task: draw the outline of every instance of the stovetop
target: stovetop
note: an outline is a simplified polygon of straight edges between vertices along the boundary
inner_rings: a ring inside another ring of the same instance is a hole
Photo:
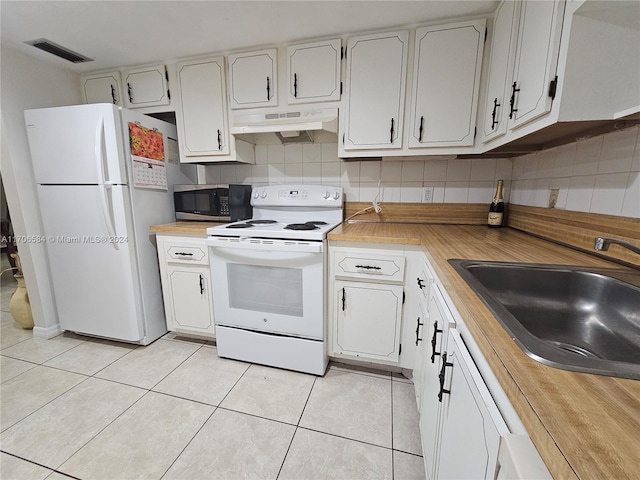
[[[341,222],[334,222],[314,221],[304,222],[300,221],[292,222],[286,222],[271,221],[268,223],[253,223],[262,221],[262,219],[241,221],[209,228],[207,232],[209,236],[254,237],[252,238],[276,238],[291,239],[314,240],[322,240],[326,237],[327,233]]]
[[[318,185],[274,185],[254,188],[252,194],[253,218],[207,229],[208,236],[294,239],[319,241],[325,239],[328,232],[343,221],[343,188]]]

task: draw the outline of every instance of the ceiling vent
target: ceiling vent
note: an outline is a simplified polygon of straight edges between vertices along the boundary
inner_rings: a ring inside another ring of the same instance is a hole
[[[89,58],[44,38],[34,40],[23,42],[28,44],[73,63],[80,63],[92,61],[94,59]]]

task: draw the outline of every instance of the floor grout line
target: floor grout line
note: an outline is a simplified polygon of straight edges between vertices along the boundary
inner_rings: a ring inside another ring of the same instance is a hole
[[[96,376],[114,363],[122,359],[142,346],[135,347],[91,375],[71,371],[64,368],[56,367],[17,358],[7,355],[0,351],[0,356],[11,358],[36,366],[40,366],[76,374],[86,377],[80,382],[43,405],[6,429],[17,426],[20,422],[63,395],[92,378],[143,390],[143,394],[96,433],[64,461],[60,466],[68,461],[120,418],[151,392],[211,407],[213,411],[206,419],[176,456],[160,478],[164,477],[167,473],[190,446],[218,409],[293,426],[294,430],[279,468],[276,478],[280,476],[291,450],[293,442],[301,429],[371,446],[381,448],[391,452],[391,472],[394,479],[396,465],[393,452],[397,451],[415,457],[422,458],[421,455],[394,448],[394,404],[393,400],[394,382],[409,384],[413,386],[412,382],[403,378],[394,379],[393,373],[380,370],[381,374],[371,373],[348,368],[342,368],[335,364],[330,364],[327,373],[333,365],[335,371],[345,374],[353,374],[380,380],[390,381],[391,409],[391,447],[376,444],[317,429],[300,426],[301,422],[310,400],[319,377],[315,376],[306,398],[303,408],[295,424],[221,406],[254,364],[244,362],[247,366],[224,395],[217,405],[184,397],[179,394],[164,393],[153,389],[184,364],[205,346],[211,348],[216,346],[198,342],[196,349],[152,386],[148,388],[135,385],[116,380]],[[85,341],[53,357],[47,361],[69,352],[86,343]],[[37,463],[13,454],[5,452],[9,455],[37,465]],[[70,475],[52,467],[42,467],[67,476]],[[162,337],[158,340],[181,342],[181,341]],[[10,381],[28,372],[27,370],[6,381]]]

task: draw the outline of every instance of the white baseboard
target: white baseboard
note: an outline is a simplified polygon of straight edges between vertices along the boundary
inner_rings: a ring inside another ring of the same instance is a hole
[[[33,336],[39,338],[49,339],[57,336],[63,333],[63,332],[59,323],[48,327],[41,327],[35,326],[33,329]]]

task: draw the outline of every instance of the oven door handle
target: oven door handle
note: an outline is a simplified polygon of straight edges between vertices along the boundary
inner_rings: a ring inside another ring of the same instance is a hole
[[[320,253],[323,251],[323,246],[322,242],[310,244],[284,243],[265,244],[261,243],[240,242],[226,245],[221,245],[214,241],[207,241],[207,245],[217,250],[231,252],[238,250],[269,251],[291,252]]]

